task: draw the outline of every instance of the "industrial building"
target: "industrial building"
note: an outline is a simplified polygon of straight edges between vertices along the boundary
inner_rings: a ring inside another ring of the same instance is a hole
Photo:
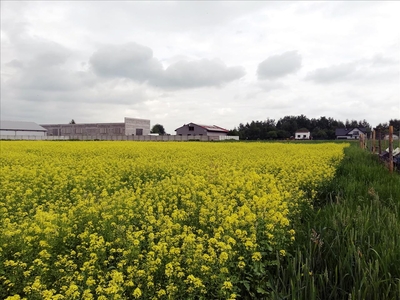
[[[44,124],[40,126],[44,127],[47,131],[47,135],[50,136],[100,136],[98,135],[107,136],[136,136],[149,135],[151,130],[150,125],[150,120],[144,119],[133,118],[129,118],[125,117],[123,123],[93,123],[71,124]]]
[[[46,136],[47,131],[48,130],[43,127],[33,122],[17,121],[3,121],[3,119],[0,123],[0,135],[3,136]]]

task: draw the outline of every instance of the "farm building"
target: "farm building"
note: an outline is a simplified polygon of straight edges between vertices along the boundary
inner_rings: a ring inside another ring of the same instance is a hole
[[[40,126],[46,128],[49,136],[94,136],[101,135],[116,136],[120,136],[124,135],[128,136],[136,135],[134,136],[149,135],[150,133],[150,120],[144,119],[132,118],[128,118],[126,116],[123,123],[93,123],[71,124],[44,124]]]
[[[310,139],[310,131],[308,129],[304,128],[300,129],[295,132],[295,138],[296,140],[301,139]]]
[[[0,124],[0,135],[3,136],[28,136],[26,135],[35,136],[46,136],[47,132],[47,129],[33,122],[17,121],[1,121]]]
[[[186,136],[198,135],[199,136],[227,136],[229,130],[223,128],[215,125],[203,125],[192,123],[188,123],[190,124],[185,124],[181,127],[180,127],[175,130],[177,135]]]
[[[339,128],[335,130],[336,139],[359,139],[359,136],[362,134],[366,134],[366,128],[360,127],[356,127],[352,128]]]

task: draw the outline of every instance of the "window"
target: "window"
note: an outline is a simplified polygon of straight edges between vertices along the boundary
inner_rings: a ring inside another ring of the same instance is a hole
[[[194,131],[194,126],[189,126],[189,131]]]
[[[359,136],[357,135],[359,135],[359,131],[353,131],[353,135]]]
[[[75,133],[77,134],[81,134],[82,132],[82,128],[75,128]]]
[[[302,135],[297,135],[297,138],[300,138],[301,136]]]
[[[306,138],[306,135],[303,135],[303,138]]]
[[[143,135],[143,129],[137,128],[136,131],[136,135]]]

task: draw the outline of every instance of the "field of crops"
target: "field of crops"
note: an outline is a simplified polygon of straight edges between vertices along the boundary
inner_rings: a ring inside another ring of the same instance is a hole
[[[1,141],[0,234],[0,298],[17,299],[233,299],[255,290],[260,293],[268,289],[267,270],[284,257],[289,246],[295,240],[296,232],[292,221],[304,205],[309,205],[320,187],[331,180],[348,144],[215,143],[111,142],[21,142]]]

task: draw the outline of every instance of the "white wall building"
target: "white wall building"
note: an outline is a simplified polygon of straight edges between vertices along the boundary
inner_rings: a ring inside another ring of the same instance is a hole
[[[296,140],[303,139],[308,139],[306,140],[310,139],[310,131],[306,129],[300,129],[295,132],[295,138]]]

